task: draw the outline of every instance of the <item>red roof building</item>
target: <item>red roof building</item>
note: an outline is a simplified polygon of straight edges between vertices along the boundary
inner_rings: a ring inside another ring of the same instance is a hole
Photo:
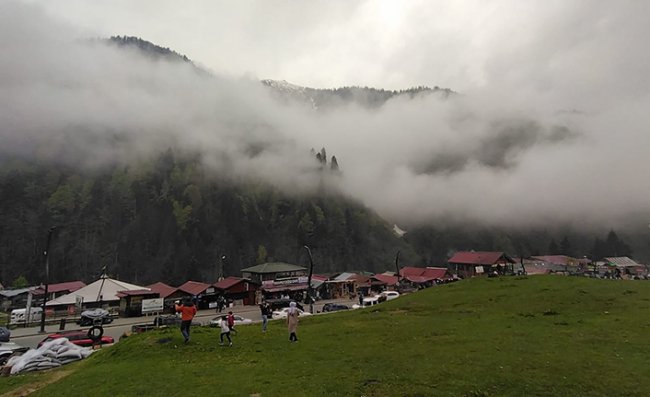
[[[400,277],[391,275],[383,274],[374,274],[373,278],[382,282],[387,286],[389,286],[393,287],[398,285],[399,283],[399,278]]]
[[[173,295],[174,295],[174,293],[178,291],[178,289],[161,282],[157,282],[146,287],[152,291],[158,293],[160,297],[165,299]]]
[[[470,277],[482,274],[487,274],[499,268],[510,268],[516,262],[503,252],[482,252],[466,251],[464,252],[458,252],[448,260],[449,268],[461,277]]]
[[[406,280],[416,284],[421,284],[432,283],[438,280],[442,281],[454,278],[450,273],[447,268],[431,267],[422,268],[416,267],[405,267],[400,270],[400,276]]]
[[[178,287],[178,289],[188,294],[193,296],[197,296],[206,292],[210,288],[215,288],[208,284],[204,283],[195,281],[187,281],[187,282]]]
[[[72,281],[70,282],[59,283],[53,284],[48,284],[48,295],[47,300],[51,300],[57,297],[71,293],[76,291],[86,286],[86,284],[80,281]],[[32,295],[44,295],[44,287],[40,287],[33,290]]]
[[[138,290],[133,290],[117,291],[116,296],[120,298],[120,303],[119,310],[120,316],[129,317],[142,315],[142,306],[143,300],[159,298],[159,293],[148,289],[140,289]]]
[[[212,285],[222,293],[227,299],[232,301],[237,300],[242,300],[243,305],[254,305],[256,301],[256,294],[259,288],[258,284],[248,279],[236,277],[228,277]]]

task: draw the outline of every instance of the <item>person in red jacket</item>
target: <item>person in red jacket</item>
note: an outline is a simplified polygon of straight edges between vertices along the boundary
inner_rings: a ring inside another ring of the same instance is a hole
[[[232,311],[229,311],[227,317],[227,323],[231,333],[233,334],[237,334],[237,333],[234,327],[235,327],[235,320],[234,315]]]
[[[191,300],[186,300],[181,304],[176,303],[175,307],[176,313],[181,313],[181,320],[182,320],[180,329],[186,343],[188,343],[190,339],[190,331],[191,323],[193,319],[197,312],[197,308]]]

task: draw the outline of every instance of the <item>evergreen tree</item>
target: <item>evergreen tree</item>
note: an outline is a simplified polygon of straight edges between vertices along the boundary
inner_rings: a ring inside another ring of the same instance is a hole
[[[564,255],[573,257],[574,255],[572,247],[570,242],[567,236],[564,236],[564,237],[560,243],[560,253]]]
[[[338,172],[339,170],[339,166],[337,160],[335,156],[332,156],[331,161],[331,170],[335,172]]]

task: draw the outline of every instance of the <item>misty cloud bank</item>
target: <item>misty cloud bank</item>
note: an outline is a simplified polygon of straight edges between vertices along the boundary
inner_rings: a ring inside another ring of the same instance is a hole
[[[435,95],[393,99],[377,110],[352,105],[323,113],[305,105],[280,103],[257,79],[204,75],[188,63],[153,60],[138,52],[81,37],[74,27],[49,16],[39,8],[5,1],[0,7],[0,141],[0,156],[17,155],[27,158],[42,158],[88,167],[133,161],[174,146],[197,153],[218,175],[266,181],[286,191],[306,192],[315,189],[319,183],[310,149],[325,147],[330,155],[335,154],[344,173],[336,182],[340,190],[373,208],[389,220],[405,226],[421,223],[458,222],[536,226],[552,222],[573,222],[579,225],[615,227],[632,214],[650,219],[650,183],[644,174],[649,167],[650,84],[647,51],[634,47],[646,28],[636,12],[600,6],[589,12],[596,24],[579,23],[580,7],[569,10],[558,23],[570,35],[533,26],[531,36],[505,44],[484,62],[484,84],[444,100]],[[201,54],[184,54],[200,63]]]

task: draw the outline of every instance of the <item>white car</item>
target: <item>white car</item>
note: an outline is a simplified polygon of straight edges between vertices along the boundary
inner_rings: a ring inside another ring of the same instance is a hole
[[[387,301],[390,300],[392,300],[398,298],[400,295],[400,293],[396,291],[384,291],[379,295],[385,296]]]
[[[234,315],[235,321],[234,320],[235,325],[240,325],[253,323],[251,319],[245,318],[239,315]],[[223,316],[217,316],[210,320],[209,326],[212,327],[219,327],[220,325],[221,317]]]
[[[354,309],[368,307],[375,305],[379,303],[380,303],[378,295],[373,297],[369,297],[363,298],[362,305],[355,304],[351,307]]]
[[[286,308],[286,307],[279,310],[275,311],[272,312],[272,319],[277,319],[286,318],[289,308]],[[307,316],[312,315],[311,313],[303,311],[303,310],[296,308],[299,314],[299,316]]]

